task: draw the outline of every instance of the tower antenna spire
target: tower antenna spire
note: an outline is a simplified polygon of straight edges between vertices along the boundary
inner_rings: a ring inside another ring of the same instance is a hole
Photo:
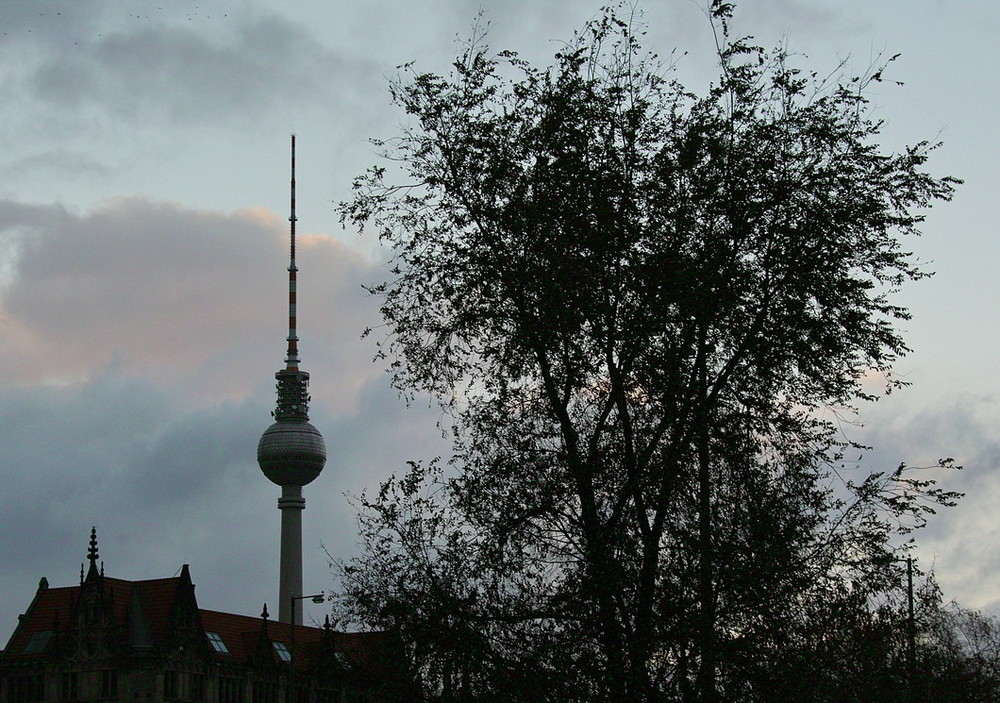
[[[296,237],[295,190],[296,186],[295,173],[295,135],[291,134],[291,170],[290,193],[290,261],[288,269],[289,277],[289,330],[287,339],[286,370],[297,370],[299,362],[297,343],[297,325],[296,312],[297,294]]]

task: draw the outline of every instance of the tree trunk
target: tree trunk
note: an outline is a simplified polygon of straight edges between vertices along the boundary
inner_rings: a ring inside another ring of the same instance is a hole
[[[700,371],[701,400],[698,415],[698,437],[697,441],[698,475],[697,497],[698,505],[698,544],[699,558],[698,591],[699,614],[698,635],[700,660],[696,684],[700,703],[717,703],[716,678],[717,659],[715,635],[716,605],[714,583],[714,550],[712,534],[712,490],[708,394],[704,362]]]

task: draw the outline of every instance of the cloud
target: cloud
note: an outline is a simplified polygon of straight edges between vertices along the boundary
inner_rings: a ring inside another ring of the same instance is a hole
[[[64,44],[73,37],[90,32],[94,22],[103,14],[100,10],[101,3],[90,3],[86,6],[81,3],[53,3],[7,2],[2,6],[3,24],[2,35],[7,45],[15,44],[19,45],[40,43],[50,46]]]
[[[51,48],[23,78],[32,96],[48,109],[90,114],[91,119],[166,120],[173,126],[210,124],[222,118],[244,114],[247,121],[259,121],[263,115],[278,113],[303,96],[321,100],[334,91],[345,75],[365,70],[365,63],[352,62],[313,39],[306,29],[278,15],[244,11],[220,25],[131,22],[72,46]]]
[[[69,149],[54,149],[50,151],[38,152],[14,162],[11,166],[11,170],[18,173],[33,172],[45,173],[49,178],[62,178],[82,176],[87,177],[101,177],[107,175],[110,170],[101,161],[82,151]]]
[[[128,578],[169,577],[184,561],[200,565],[205,582],[225,577],[211,573],[216,551],[233,552],[253,531],[245,519],[254,500],[254,479],[266,484],[253,462],[258,427],[266,426],[266,399],[258,398],[255,403],[221,405],[210,409],[192,407],[183,393],[139,379],[133,379],[110,373],[83,384],[61,387],[0,389],[0,442],[4,447],[0,469],[6,487],[0,496],[0,557],[6,565],[0,584],[11,596],[0,609],[5,629],[14,623],[13,608],[25,608],[37,578],[45,574],[57,585],[69,585],[84,554],[86,531],[95,524],[103,540],[102,557],[108,561],[109,573]]]
[[[244,398],[261,378],[260,367],[277,369],[284,347],[287,292],[287,223],[261,209],[227,213],[189,210],[170,203],[123,198],[87,214],[75,215],[61,207],[0,202],[0,232],[7,233],[8,255],[17,262],[7,273],[7,286],[0,297],[0,381],[11,383],[67,382],[85,379],[112,365],[126,373],[167,376],[203,395],[218,398]],[[320,235],[303,239],[299,258],[303,351],[331,367],[336,378],[359,370],[360,333],[374,315],[374,304],[362,290],[362,283],[370,277],[370,265],[335,239]],[[326,349],[311,341],[317,337],[328,340]],[[261,356],[270,347],[271,357]]]
[[[937,478],[940,488],[965,493],[957,507],[941,509],[930,519],[927,527],[913,534],[921,567],[934,569],[946,599],[955,599],[967,607],[1000,608],[1000,600],[993,585],[1000,579],[1000,560],[991,549],[1000,537],[1000,526],[996,521],[995,495],[1000,494],[1000,446],[994,430],[1000,410],[997,397],[960,394],[930,405],[913,404],[906,390],[885,400],[866,412],[867,426],[858,438],[874,447],[874,452],[865,458],[865,465],[874,470],[891,470],[901,462],[917,467],[934,465],[939,458],[950,457],[965,468],[961,471],[921,471],[919,478]]]
[[[5,98],[0,104],[0,139],[8,146],[0,158],[0,197],[27,198],[42,193],[76,202],[96,203],[110,195],[154,192],[192,202],[187,182],[211,178],[211,160],[227,161],[229,173],[218,176],[220,183],[194,192],[219,191],[223,179],[242,180],[230,171],[241,153],[259,152],[262,140],[315,123],[337,123],[338,155],[345,150],[344,141],[360,142],[370,134],[364,128],[385,118],[376,111],[386,103],[382,65],[345,47],[324,45],[309,24],[289,19],[256,3],[243,3],[236,12],[196,11],[190,4],[140,3],[126,9],[119,3],[93,2],[83,20],[11,11],[24,3],[0,3],[0,25],[7,26],[7,14],[16,14],[11,30],[17,41],[0,41],[0,82]],[[169,170],[201,170],[201,175],[163,178]]]

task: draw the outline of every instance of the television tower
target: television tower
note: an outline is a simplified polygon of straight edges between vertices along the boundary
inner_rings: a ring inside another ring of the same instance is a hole
[[[292,597],[302,595],[302,536],[301,521],[305,503],[301,488],[315,479],[323,469],[326,459],[325,443],[321,434],[308,420],[308,373],[299,369],[296,326],[296,290],[295,137],[291,136],[291,180],[289,294],[289,327],[285,368],[276,372],[277,388],[277,403],[272,415],[275,421],[261,436],[257,449],[258,464],[266,477],[282,488],[277,507],[281,512],[280,576],[279,581],[279,622],[291,623]],[[295,612],[296,625],[302,624],[302,608]]]

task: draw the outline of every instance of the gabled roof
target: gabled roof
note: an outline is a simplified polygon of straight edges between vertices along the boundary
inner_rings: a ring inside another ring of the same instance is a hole
[[[124,627],[135,624],[136,619],[143,620],[143,632],[135,633],[135,626],[131,627],[133,633],[149,641],[137,644],[152,644],[163,640],[169,630],[170,612],[174,605],[179,587],[185,582],[186,570],[182,570],[181,576],[170,578],[134,581],[100,576],[100,589],[111,605],[111,618],[115,624]],[[33,634],[42,631],[66,631],[72,627],[71,618],[85,585],[54,588],[40,587],[27,611],[20,617],[20,621],[4,651],[9,658],[23,654],[25,647]]]
[[[68,619],[70,610],[78,597],[79,587],[55,588],[39,589],[27,612],[19,617],[19,624],[4,649],[5,656],[12,657],[22,652],[34,633],[44,631],[53,631],[57,625],[64,626]]]
[[[24,652],[33,635],[44,632],[63,634],[75,629],[74,614],[83,594],[99,594],[125,645],[137,652],[169,644],[172,632],[172,614],[182,601],[197,612],[203,631],[218,633],[229,653],[218,652],[213,646],[206,649],[220,662],[247,663],[256,654],[264,636],[271,642],[282,642],[290,647],[292,634],[289,624],[254,617],[197,608],[186,564],[178,577],[133,581],[101,576],[89,578],[79,586],[51,588],[43,581],[4,650],[0,651],[0,663],[42,658],[51,651],[51,642],[36,651]],[[310,666],[332,653],[352,670],[374,677],[399,675],[399,656],[388,633],[340,633],[328,628],[297,626],[295,630],[296,668]],[[277,652],[272,652],[276,664],[282,662]]]
[[[393,640],[388,632],[366,632],[346,633],[309,626],[301,625],[295,627],[295,646],[297,666],[308,666],[321,654],[323,646],[328,644],[334,651],[342,653],[350,667],[375,676],[390,675],[399,671],[398,652],[394,651]],[[203,609],[200,613],[204,631],[218,633],[229,650],[229,654],[216,654],[220,660],[245,661],[253,654],[265,627],[264,619]],[[290,647],[292,642],[291,625],[268,620],[266,624],[266,636],[273,642],[281,642]]]

